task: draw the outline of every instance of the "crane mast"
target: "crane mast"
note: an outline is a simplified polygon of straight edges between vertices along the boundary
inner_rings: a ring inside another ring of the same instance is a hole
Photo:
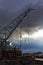
[[[30,8],[31,9],[27,8],[26,10],[14,19],[6,26],[0,31],[0,38],[2,38],[6,40],[10,37],[10,36],[15,30],[23,20],[32,9]]]

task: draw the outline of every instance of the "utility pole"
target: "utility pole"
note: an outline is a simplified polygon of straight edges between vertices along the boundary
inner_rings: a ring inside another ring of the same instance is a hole
[[[6,46],[6,26],[5,28],[5,48]]]

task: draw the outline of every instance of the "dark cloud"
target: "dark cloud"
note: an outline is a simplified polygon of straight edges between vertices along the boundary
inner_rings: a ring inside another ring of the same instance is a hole
[[[21,24],[20,24],[18,28],[21,30],[19,31],[23,31],[28,33],[31,32],[37,31],[39,29],[43,29],[43,9],[41,7],[40,9],[34,10],[27,14],[29,15],[25,16],[27,17],[25,18],[24,19]],[[17,31],[17,30],[16,29],[16,31]]]
[[[3,29],[4,25],[6,25],[10,22],[13,17],[15,18],[19,13],[23,11],[23,7],[24,9],[27,5],[31,7],[31,8],[35,8],[35,9],[43,7],[43,0],[0,0],[0,29],[2,27]],[[3,19],[3,20],[2,21],[2,19]],[[9,22],[9,20],[10,20],[10,21]],[[30,24],[31,24],[31,23],[30,22]]]
[[[40,30],[38,29],[43,29],[43,9],[41,7],[40,9],[34,10],[29,13],[28,14],[26,17],[18,27],[14,32],[12,37],[15,38],[13,37],[19,38],[23,31],[24,32],[25,32],[29,34],[34,32],[35,31]],[[18,32],[18,33],[17,34],[17,32]]]
[[[23,11],[21,11],[25,6],[28,2],[27,3],[28,0],[27,1],[25,0],[26,1],[20,0],[0,0],[0,29],[2,26],[2,29],[5,25],[10,24],[8,23],[12,21],[10,20],[14,20],[13,19],[17,17],[15,16],[17,16]]]
[[[39,28],[43,28],[43,0],[0,0],[0,29],[4,27],[5,26],[10,23],[10,22],[13,18],[17,18],[15,17],[17,16],[26,9],[27,5],[28,6],[31,8],[36,9],[34,10],[33,10],[29,13],[28,14],[26,17],[19,26],[18,29],[21,29],[21,25],[22,27],[22,28],[23,31],[28,33],[30,30],[31,32],[34,31]],[[21,31],[22,30],[20,30],[20,31]],[[16,30],[16,32],[17,32],[17,31]],[[19,32],[18,33],[19,35]]]

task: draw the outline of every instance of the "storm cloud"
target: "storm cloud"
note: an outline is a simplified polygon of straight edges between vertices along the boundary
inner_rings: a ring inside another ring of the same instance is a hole
[[[15,34],[14,36],[16,37],[16,34],[17,34],[17,36],[19,36],[21,32],[20,31],[21,31],[21,26],[22,26],[22,30],[23,32],[27,32],[28,33],[36,31],[37,29],[43,28],[43,0],[0,0],[0,30],[3,29],[5,26],[8,25],[12,20],[15,19],[19,14],[21,14],[24,10],[27,9],[28,6],[29,8],[33,8],[34,10],[30,11],[30,13],[28,13],[28,15],[24,19],[21,24],[18,26],[17,30],[14,32]],[[18,33],[17,33],[18,30]],[[18,37],[17,38],[18,38]]]
[[[42,51],[43,53],[43,38],[41,38],[38,40],[39,39],[33,40],[35,39],[31,39],[27,38],[29,39],[25,38],[24,40],[22,39],[23,40],[18,40],[21,36],[21,35],[25,33],[28,34],[28,35],[33,33],[38,30],[43,29],[43,0],[0,0],[0,30],[4,28],[6,26],[14,19],[17,17],[19,17],[17,16],[24,12],[25,9],[26,11],[27,7],[31,9],[31,8],[34,9],[30,11],[20,24],[16,29],[11,36],[10,35],[9,41],[14,41],[14,47],[16,44],[16,47],[20,48],[20,42],[21,44],[21,50],[24,52],[36,52],[34,51],[38,52],[36,51]]]
[[[29,6],[30,8],[38,9],[38,8],[43,8],[43,0],[0,0],[0,28],[2,28],[8,24],[9,24],[10,21],[12,20],[13,18],[16,18],[17,15],[19,15],[20,13],[24,11],[22,9],[25,9],[26,8],[26,6]],[[35,17],[34,16],[36,15],[33,15],[34,18],[34,21],[35,21]],[[29,25],[31,25],[31,23]],[[31,13],[32,16],[32,13]],[[33,20],[33,19],[30,19]],[[41,16],[39,15],[39,16]],[[34,11],[33,12],[34,12]],[[38,12],[37,12],[38,13]],[[34,13],[33,13],[34,14]],[[33,22],[33,21],[32,21]]]

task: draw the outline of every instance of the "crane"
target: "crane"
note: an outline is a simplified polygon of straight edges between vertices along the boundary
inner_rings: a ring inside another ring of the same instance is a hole
[[[6,48],[7,40],[10,36],[15,30],[23,20],[31,10],[34,10],[30,8],[27,8],[26,10],[14,19],[6,26],[1,30],[0,31],[0,45],[1,43],[0,47],[3,53],[0,55],[4,55],[2,54],[4,53],[5,53],[7,52],[3,52],[5,50],[6,50]],[[3,46],[3,44],[4,42],[5,46]],[[5,58],[5,60],[6,60],[6,59]]]
[[[27,8],[26,10],[14,19],[6,26],[0,31],[0,38],[4,39],[3,38],[6,40],[10,37],[10,36],[15,30],[23,20],[31,10],[34,10],[30,8]]]

